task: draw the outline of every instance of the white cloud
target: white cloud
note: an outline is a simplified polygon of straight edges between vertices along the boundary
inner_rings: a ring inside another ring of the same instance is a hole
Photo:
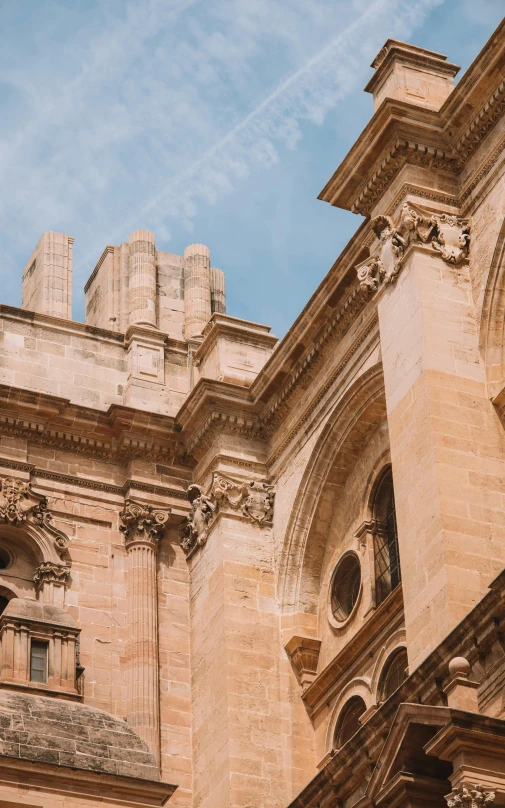
[[[283,150],[296,148],[306,124],[321,124],[342,97],[361,84],[369,62],[387,37],[407,38],[441,0],[353,0],[211,0],[112,0],[107,4],[89,5],[90,12],[75,27],[56,0],[43,4],[52,24],[42,28],[28,53],[6,50],[0,65],[0,83],[16,96],[11,115],[0,128],[0,179],[3,190],[0,212],[11,244],[29,237],[26,253],[43,229],[62,229],[87,242],[77,267],[90,271],[104,244],[123,240],[133,228],[147,226],[166,239],[175,227],[189,227],[199,205],[215,203],[258,166],[269,166],[281,158]]]

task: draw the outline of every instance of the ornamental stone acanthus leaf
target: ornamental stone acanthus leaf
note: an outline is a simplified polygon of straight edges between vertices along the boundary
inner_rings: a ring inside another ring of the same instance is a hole
[[[6,524],[16,527],[21,527],[28,522],[45,529],[51,536],[56,550],[60,554],[66,550],[69,540],[68,536],[52,524],[52,516],[47,509],[48,502],[46,497],[33,491],[30,484],[15,478],[8,477],[0,480],[0,524]]]
[[[137,503],[132,500],[126,500],[123,511],[119,515],[120,521],[119,530],[125,534],[125,542],[127,547],[136,541],[146,541],[152,544],[156,544],[162,535],[168,521],[170,514],[170,509],[162,510],[149,505]]]
[[[479,784],[474,786],[466,785],[462,785],[454,790],[445,798],[447,802],[448,808],[484,808],[495,800],[495,792],[486,792],[484,786]]]
[[[250,521],[263,525],[272,524],[275,493],[275,487],[263,481],[239,481],[215,472],[209,493],[205,494],[201,486],[194,484],[190,485],[187,491],[188,498],[191,503],[190,513],[182,525],[180,534],[182,547],[187,557],[191,557],[207,540],[210,526],[220,510],[227,509],[239,513]]]
[[[361,289],[368,292],[375,292],[385,283],[394,283],[401,269],[407,249],[411,244],[425,244],[440,254],[443,260],[451,264],[459,264],[468,258],[470,246],[470,222],[454,215],[433,213],[407,203],[402,207],[398,223],[395,225],[391,217],[380,215],[371,220],[371,226],[378,240],[378,244],[371,253],[370,257],[356,266],[357,274]]]

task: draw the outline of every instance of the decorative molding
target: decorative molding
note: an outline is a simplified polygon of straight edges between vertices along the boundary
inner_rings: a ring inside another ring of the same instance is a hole
[[[486,136],[491,130],[500,118],[505,110],[505,80],[503,80],[474,119],[457,143],[455,147],[455,152],[457,153],[460,167],[462,168],[464,164],[474,152]]]
[[[233,480],[215,472],[212,487],[212,495],[222,507],[227,506],[234,510],[238,510],[246,517],[259,524],[271,524],[273,520],[273,512],[275,496],[275,487],[263,481],[244,482]]]
[[[370,334],[376,330],[378,326],[378,318],[376,312],[371,320],[351,347],[346,353],[339,364],[315,396],[311,400],[309,405],[302,416],[291,431],[272,455],[268,458],[267,464],[270,469],[273,466],[296,436],[304,427],[324,398],[335,383],[353,356],[368,338]]]
[[[297,385],[301,385],[303,389],[307,389],[314,377],[322,361],[323,350],[330,340],[338,339],[347,331],[351,323],[367,303],[367,299],[363,295],[359,285],[356,285],[345,301],[339,308],[337,312],[326,325],[322,333],[312,346],[303,360],[292,373],[288,382],[269,407],[262,419],[263,424],[269,425],[270,432],[275,425],[281,423],[287,410],[286,403]]]
[[[209,494],[205,494],[201,486],[196,484],[189,485],[187,495],[192,507],[188,516],[182,523],[180,532],[181,546],[188,559],[207,541],[210,526],[219,512],[227,509],[239,513],[247,519],[260,525],[272,525],[275,494],[275,487],[264,481],[251,481],[235,480],[227,476],[214,472]]]
[[[40,523],[47,506],[47,498],[32,491],[30,484],[16,478],[8,477],[0,481],[0,523],[12,525],[18,527],[29,518],[36,523]]]
[[[37,588],[41,588],[44,583],[49,582],[64,585],[66,585],[70,571],[69,566],[55,564],[51,562],[42,562],[37,568],[33,577],[34,582]]]
[[[119,515],[120,522],[119,529],[125,535],[125,543],[127,548],[138,542],[146,542],[156,546],[163,533],[169,518],[171,511],[170,509],[163,510],[154,508],[150,505],[139,504],[128,498],[125,502],[124,508]]]
[[[49,533],[57,552],[61,555],[68,547],[69,539],[67,535],[52,524],[52,516],[47,509],[48,505],[47,497],[33,492],[30,483],[26,483],[16,478],[9,477],[0,479],[0,524],[7,524],[16,527],[20,527],[27,522],[44,529]]]
[[[188,559],[195,553],[197,549],[207,542],[208,534],[208,529],[217,512],[218,504],[216,500],[211,496],[205,495],[201,486],[192,483],[187,490],[187,497],[191,504],[191,511],[182,524],[180,532],[181,546]]]
[[[455,789],[448,795],[445,798],[447,802],[448,808],[484,808],[495,800],[495,792],[486,792],[483,785],[480,784],[476,785],[462,785]]]
[[[228,434],[237,434],[243,437],[257,439],[264,439],[266,435],[265,431],[259,419],[252,417],[246,417],[233,413],[220,411],[216,409],[211,412],[193,438],[187,445],[187,455],[191,457],[196,447],[200,447],[205,450],[211,447],[216,432],[225,432]]]
[[[170,462],[181,456],[181,463],[184,448],[181,442],[179,446],[179,452],[175,446],[165,446],[155,441],[138,438],[124,438],[119,441],[113,440],[109,441],[48,428],[39,422],[31,422],[25,419],[0,415],[0,434],[24,438],[34,444],[52,447],[84,456],[97,457],[108,462],[122,466],[126,466],[132,459],[147,457],[158,462]]]
[[[391,182],[394,177],[406,163],[418,165],[434,170],[457,174],[460,169],[458,160],[452,157],[445,152],[424,144],[398,139],[390,147],[388,153],[379,160],[376,169],[364,185],[351,208],[353,212],[368,216]]]
[[[293,636],[286,645],[285,648],[302,689],[308,687],[314,680],[316,676],[320,650],[321,646],[321,640],[297,636]]]
[[[469,221],[448,213],[434,213],[408,203],[403,203],[399,223],[396,227],[390,217],[381,215],[372,220],[371,225],[379,242],[368,259],[357,265],[356,269],[361,288],[365,291],[375,293],[383,284],[395,281],[402,267],[407,248],[413,244],[430,244],[446,263],[458,264],[467,259],[470,247],[470,225]]]

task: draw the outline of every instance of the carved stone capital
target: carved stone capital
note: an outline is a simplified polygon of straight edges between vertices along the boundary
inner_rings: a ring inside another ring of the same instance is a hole
[[[448,795],[445,798],[447,802],[448,808],[484,808],[495,800],[495,792],[486,792],[483,785],[469,785],[462,785],[455,789]]]
[[[268,525],[272,524],[275,493],[275,487],[263,481],[251,481],[235,480],[215,472],[209,493],[205,494],[201,486],[193,484],[188,487],[187,495],[192,507],[189,515],[183,523],[180,530],[181,545],[187,557],[191,557],[207,540],[209,528],[219,510],[227,509],[240,514],[247,519],[261,525]]]
[[[33,579],[35,584],[39,589],[45,582],[50,582],[58,584],[65,585],[67,582],[70,570],[68,566],[55,564],[51,562],[43,562],[37,567]]]
[[[289,657],[298,679],[303,689],[309,686],[316,677],[321,641],[317,639],[293,636],[284,648]]]
[[[170,509],[164,510],[154,508],[151,506],[137,503],[132,500],[126,500],[124,508],[119,514],[120,522],[119,530],[125,534],[125,541],[127,548],[136,542],[147,542],[157,547],[158,541],[162,535],[168,521],[171,512]]]
[[[371,252],[370,257],[356,266],[357,274],[361,289],[366,292],[375,292],[385,283],[391,283],[395,281],[402,267],[406,251],[411,244],[431,245],[432,249],[438,252],[443,260],[451,264],[459,264],[468,258],[470,246],[470,221],[447,213],[435,213],[404,202],[396,225],[389,216],[380,215],[371,221],[371,226],[379,242]]]

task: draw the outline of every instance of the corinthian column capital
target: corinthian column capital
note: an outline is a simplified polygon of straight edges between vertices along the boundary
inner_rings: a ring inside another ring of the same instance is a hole
[[[170,509],[163,510],[154,508],[153,506],[137,503],[132,500],[126,500],[124,508],[119,515],[120,521],[119,529],[125,536],[126,548],[138,542],[143,543],[147,543],[156,548],[159,540],[164,530],[169,518],[171,512]]]

